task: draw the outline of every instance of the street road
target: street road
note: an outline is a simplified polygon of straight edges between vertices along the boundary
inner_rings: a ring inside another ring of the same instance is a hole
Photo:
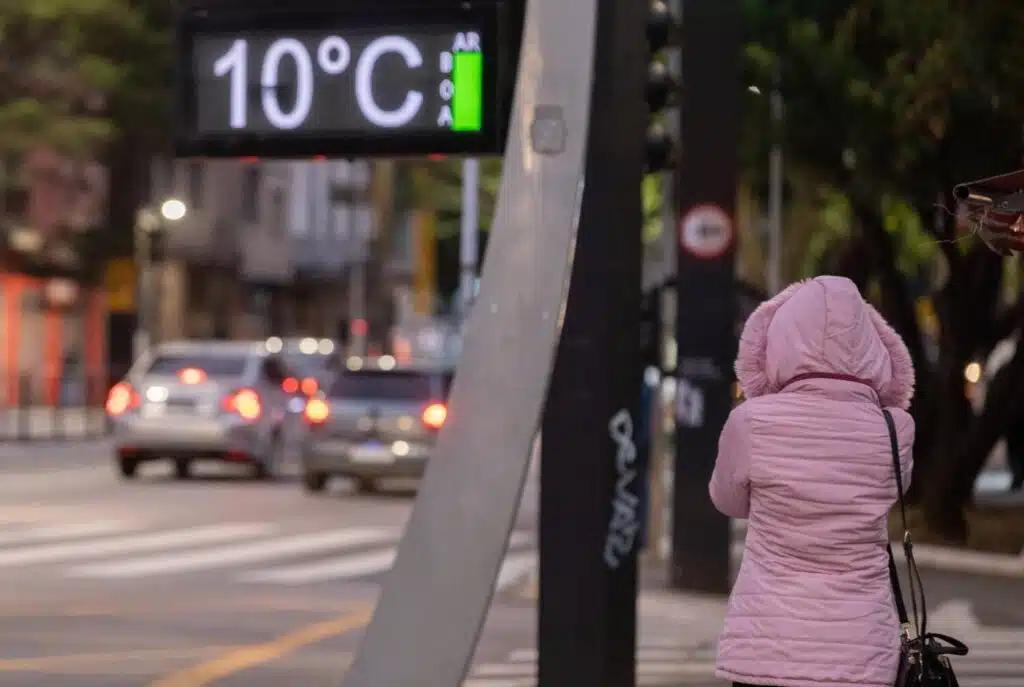
[[[176,481],[162,465],[147,466],[139,480],[125,482],[114,475],[106,443],[0,444],[0,687],[337,687],[368,620],[413,501],[412,485],[399,485],[376,496],[356,496],[343,481],[322,497],[305,495],[294,477],[267,484],[214,465],[189,481]],[[957,660],[963,687],[1020,687],[1024,680],[1024,581],[925,571],[933,629],[963,638],[972,646],[972,657]],[[530,482],[496,596],[467,687],[525,687],[535,685],[535,482]],[[714,637],[719,627],[722,601],[713,597],[674,601],[670,593],[658,592],[640,603],[639,684],[713,687]]]
[[[337,686],[367,622],[414,497],[408,484],[376,496],[356,496],[342,483],[325,496],[307,496],[293,478],[265,484],[216,466],[189,481],[176,481],[162,465],[147,466],[140,479],[125,483],[114,475],[105,443],[0,445],[0,686],[140,687],[226,687]],[[532,635],[533,609],[514,589],[536,567],[531,513],[525,512],[515,535],[478,657],[482,663],[502,657]]]

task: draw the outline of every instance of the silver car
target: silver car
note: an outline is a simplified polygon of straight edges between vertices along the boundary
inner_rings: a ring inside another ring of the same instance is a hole
[[[106,406],[112,424],[117,465],[123,477],[132,478],[141,462],[163,459],[172,460],[178,478],[187,478],[196,459],[210,459],[250,465],[258,478],[272,477],[282,462],[288,438],[285,433],[288,403],[294,397],[283,389],[288,372],[278,357],[269,353],[265,343],[189,341],[163,344],[137,361],[125,379],[110,390]]]
[[[303,482],[308,491],[322,491],[331,475],[353,477],[361,493],[376,490],[377,479],[388,477],[420,477],[435,446],[437,434],[447,418],[447,397],[452,377],[451,370],[434,368],[382,369],[371,360],[356,370],[349,369],[338,376],[324,394],[307,402],[305,419],[310,428],[302,454]],[[390,368],[394,359],[389,359],[384,368]]]

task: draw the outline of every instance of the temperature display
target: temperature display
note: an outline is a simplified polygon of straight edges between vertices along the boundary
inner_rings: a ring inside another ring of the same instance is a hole
[[[417,14],[397,22],[393,14],[378,22],[334,12],[319,17],[306,13],[291,14],[277,10],[270,17],[249,12],[219,19],[204,12],[182,25],[182,128],[178,151],[184,154],[229,155],[401,154],[461,152],[472,153],[496,152],[500,147],[501,102],[496,76],[495,26],[491,16],[478,12],[448,18]]]

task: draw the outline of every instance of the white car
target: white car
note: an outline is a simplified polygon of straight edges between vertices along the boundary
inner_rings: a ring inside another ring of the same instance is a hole
[[[271,478],[282,464],[288,442],[286,416],[292,395],[284,389],[289,374],[279,357],[269,352],[265,343],[204,341],[189,341],[161,344],[134,364],[127,376],[110,390],[105,408],[112,424],[118,470],[126,478],[134,477],[140,463],[157,460],[172,460],[178,478],[187,478],[195,461],[208,459],[250,465],[258,478]]]

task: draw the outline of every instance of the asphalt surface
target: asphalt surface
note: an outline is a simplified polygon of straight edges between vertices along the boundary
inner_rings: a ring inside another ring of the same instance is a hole
[[[338,687],[370,615],[414,495],[414,483],[394,483],[379,495],[357,495],[342,481],[324,495],[307,496],[293,476],[268,484],[214,465],[187,481],[174,480],[166,466],[147,465],[138,479],[128,482],[116,477],[104,442],[0,444],[0,687],[204,687]],[[958,659],[962,687],[1019,687],[1024,684],[1024,584],[1023,580],[924,571],[933,629],[966,639],[975,651],[970,659]],[[534,684],[536,483],[530,481],[500,586],[483,632],[468,687],[523,687]],[[681,596],[657,590],[640,601],[639,684],[713,687],[714,637],[720,627],[723,599]]]
[[[342,481],[325,495],[307,496],[294,478],[266,484],[216,466],[187,481],[176,481],[162,465],[146,466],[138,480],[124,481],[115,475],[104,442],[40,444],[0,444],[0,686],[151,687],[224,687],[337,686],[353,655],[413,501],[413,484],[396,484],[380,495],[356,496]],[[480,661],[498,660],[531,636],[533,609],[513,589],[535,567],[531,512],[524,512],[505,567],[504,589],[497,596],[477,655]]]

